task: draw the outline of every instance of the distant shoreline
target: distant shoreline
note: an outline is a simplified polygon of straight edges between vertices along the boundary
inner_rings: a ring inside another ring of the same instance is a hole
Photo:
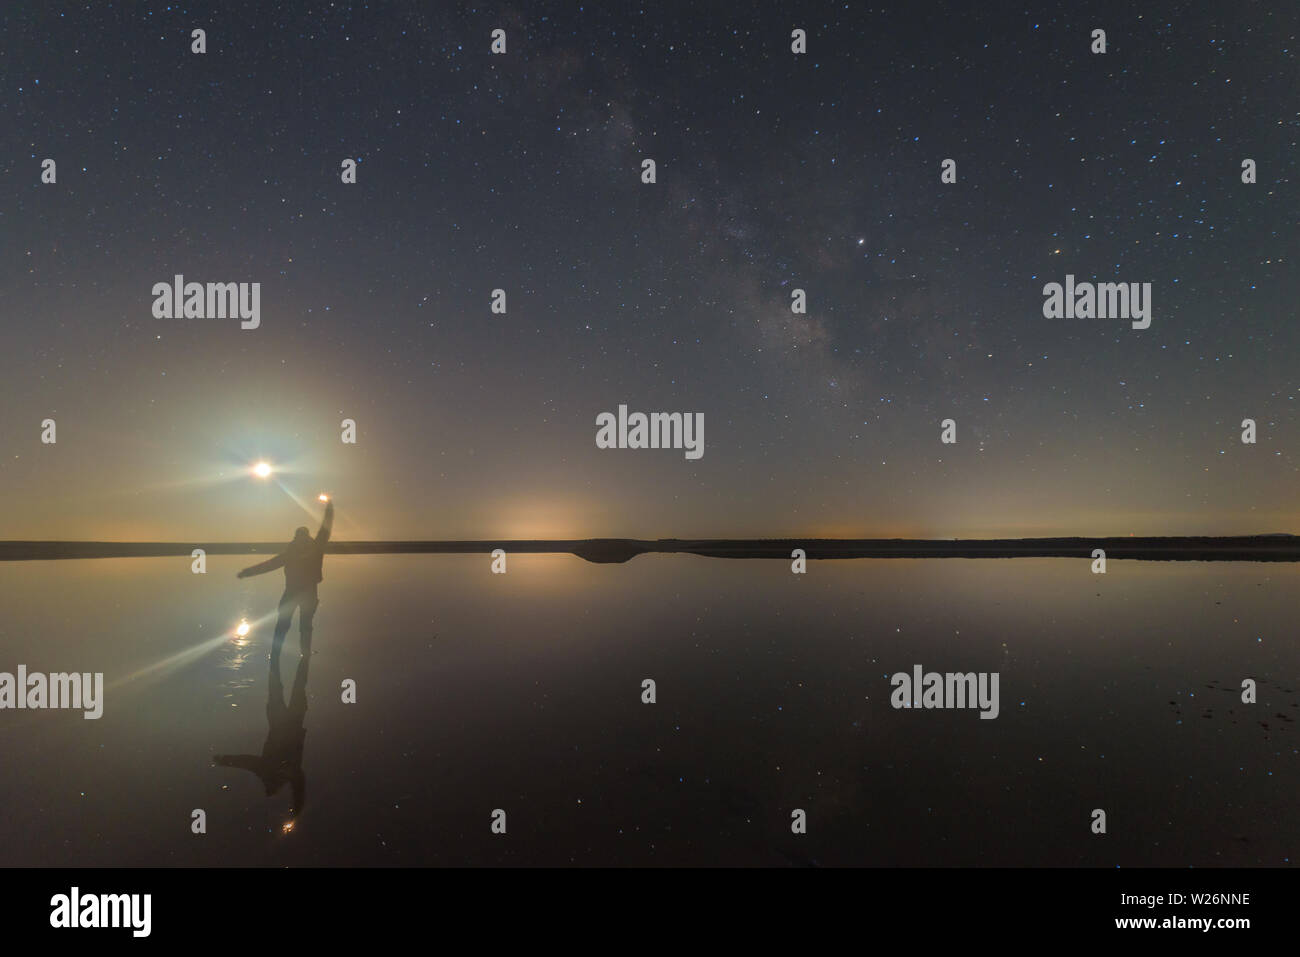
[[[1257,535],[1249,536],[1050,538],[939,540],[884,539],[631,539],[330,542],[327,554],[426,554],[489,553],[498,547],[508,553],[570,553],[594,563],[618,563],[646,553],[682,553],[708,557],[790,559],[793,549],[802,549],[809,560],[868,558],[991,558],[1046,557],[1092,558],[1093,549],[1103,549],[1108,559],[1164,561],[1238,561],[1281,562],[1300,561],[1300,535]],[[277,554],[287,543],[23,541],[4,541],[0,543],[0,561],[20,561],[136,557],[189,557],[194,548],[203,548],[207,555]]]

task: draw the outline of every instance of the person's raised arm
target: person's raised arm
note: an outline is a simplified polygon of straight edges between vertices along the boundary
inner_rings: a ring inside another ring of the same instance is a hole
[[[323,547],[328,541],[331,535],[334,516],[334,504],[332,500],[327,503],[322,523],[316,537],[316,544]]]
[[[237,578],[244,578],[259,575],[276,569],[285,565],[285,556],[283,553],[266,561],[241,570],[237,574]]]

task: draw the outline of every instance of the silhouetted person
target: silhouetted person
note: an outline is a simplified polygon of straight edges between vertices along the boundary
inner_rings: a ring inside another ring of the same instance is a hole
[[[307,655],[300,658],[289,703],[285,704],[278,654],[271,656],[269,691],[266,711],[269,728],[261,755],[214,755],[213,761],[221,766],[242,768],[253,772],[261,781],[268,797],[274,795],[288,782],[291,786],[292,803],[289,823],[284,827],[287,832],[300,814],[305,800],[305,780],[302,763],[305,734],[304,722],[307,707],[305,693],[310,659]]]
[[[288,632],[295,607],[299,612],[301,654],[310,655],[312,636],[312,622],[319,603],[317,585],[323,578],[322,568],[325,546],[330,537],[334,514],[334,504],[331,500],[327,504],[322,523],[314,540],[305,526],[296,529],[294,539],[280,555],[261,563],[241,570],[236,576],[241,579],[271,571],[282,566],[285,571],[286,587],[279,604],[279,611],[273,638],[272,659],[278,659],[282,642]]]

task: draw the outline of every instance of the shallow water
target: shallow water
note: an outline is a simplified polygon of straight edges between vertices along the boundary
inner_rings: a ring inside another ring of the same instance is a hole
[[[236,581],[244,557],[209,557],[207,575],[191,575],[189,558],[22,562],[0,565],[0,671],[104,671],[104,717],[85,721],[79,711],[0,711],[0,865],[559,865],[563,864],[1285,866],[1296,860],[1300,659],[1294,628],[1295,564],[1110,562],[1108,575],[1092,575],[1088,559],[814,561],[801,577],[786,562],[645,555],[623,565],[594,565],[569,555],[511,555],[506,575],[491,575],[487,555],[328,557],[305,692],[301,814],[289,832],[292,783],[270,795],[250,770],[213,765],[214,754],[259,755],[268,734],[270,620],[281,585],[278,576]],[[1000,716],[983,721],[976,710],[893,709],[889,676],[919,663],[927,670],[1000,673]],[[296,620],[283,649],[283,700],[290,699],[300,655]],[[1241,680],[1258,680],[1258,704],[1241,703]],[[1092,809],[1107,811],[1107,834],[1090,833]],[[793,808],[807,811],[807,834],[790,833]],[[657,703],[641,703],[642,679],[656,681]],[[491,833],[491,813],[506,811],[507,834]],[[191,833],[191,812],[205,810],[207,833]],[[356,704],[341,701],[344,679],[356,680]],[[255,625],[245,640],[231,633],[242,617]]]

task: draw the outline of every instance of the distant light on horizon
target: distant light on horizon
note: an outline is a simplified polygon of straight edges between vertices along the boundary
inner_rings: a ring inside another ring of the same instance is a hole
[[[322,493],[318,496],[318,500],[323,503],[327,502],[329,501],[329,497],[326,493]]]
[[[264,461],[260,461],[253,466],[251,471],[256,476],[260,478],[267,478],[271,475],[273,470],[270,464]]]

